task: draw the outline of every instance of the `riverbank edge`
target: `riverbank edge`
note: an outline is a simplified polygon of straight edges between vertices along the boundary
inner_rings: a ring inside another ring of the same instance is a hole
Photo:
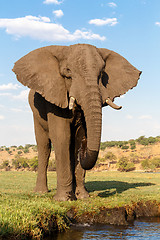
[[[133,204],[129,206],[129,205],[122,207],[106,208],[104,207],[100,208],[98,213],[93,212],[87,213],[88,212],[81,214],[83,215],[77,216],[77,215],[74,209],[72,209],[67,212],[67,216],[72,224],[102,224],[123,225],[129,225],[129,224],[134,222],[134,220],[139,218],[142,217],[159,217],[160,215],[160,203],[154,200],[155,201],[149,201],[143,202],[141,201]]]
[[[143,217],[160,217],[160,202],[149,200],[151,201],[142,202],[142,201],[125,206],[119,207],[109,208],[103,207],[99,208],[99,211],[93,212],[86,212],[79,214],[77,210],[73,207],[66,212],[62,217],[64,219],[60,230],[57,217],[50,213],[41,215],[39,219],[38,227],[41,233],[40,236],[36,236],[29,231],[18,234],[18,239],[44,239],[48,236],[52,236],[59,232],[65,231],[76,225],[83,225],[88,224],[86,225],[100,224],[126,226],[130,224],[134,224],[134,220]],[[0,239],[13,239],[11,240],[17,239],[17,234],[13,235],[6,236],[1,238]]]

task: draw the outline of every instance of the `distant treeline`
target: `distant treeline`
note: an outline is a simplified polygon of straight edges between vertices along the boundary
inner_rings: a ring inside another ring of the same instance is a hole
[[[118,147],[124,149],[130,149],[128,148],[134,149],[136,148],[136,144],[140,144],[145,146],[157,143],[158,142],[160,142],[160,136],[154,137],[150,137],[146,138],[145,136],[141,136],[137,139],[131,139],[127,141],[111,141],[101,142],[100,149],[103,150],[107,147]],[[19,154],[22,152],[27,153],[28,153],[30,148],[32,148],[36,153],[37,149],[37,145],[29,144],[24,145],[26,146],[19,145],[21,146],[15,146],[15,145],[10,147],[2,146],[0,147],[0,151],[4,151],[5,150],[11,153],[10,151],[16,151],[14,150],[16,149],[20,151]],[[54,150],[54,148],[52,145],[52,150]],[[12,147],[12,150],[11,149]]]
[[[146,138],[145,136],[140,136],[139,138],[134,140],[135,139],[132,139],[128,141],[111,141],[101,142],[100,149],[103,150],[107,147],[111,148],[112,147],[118,147],[122,149],[130,149],[128,148],[134,149],[136,148],[136,144],[140,144],[145,146],[157,143],[158,142],[160,142],[160,136],[154,137],[150,137]]]

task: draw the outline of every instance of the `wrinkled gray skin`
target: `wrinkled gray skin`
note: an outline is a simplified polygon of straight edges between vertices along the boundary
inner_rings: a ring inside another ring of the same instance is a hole
[[[107,98],[111,102],[117,97],[125,93],[130,89],[136,86],[140,75],[139,71],[131,65],[128,61],[118,54],[112,51],[105,49],[99,49],[91,45],[83,44],[68,46],[49,46],[35,50],[23,57],[15,63],[13,70],[16,74],[17,78],[22,84],[31,88],[29,96],[29,102],[33,113],[36,139],[38,148],[38,173],[35,191],[40,192],[48,192],[47,181],[47,170],[48,162],[51,150],[51,142],[54,146],[56,160],[57,182],[57,194],[53,197],[57,200],[69,200],[82,199],[88,197],[89,195],[84,186],[85,170],[91,169],[95,165],[100,147],[102,116],[102,106],[106,106]]]

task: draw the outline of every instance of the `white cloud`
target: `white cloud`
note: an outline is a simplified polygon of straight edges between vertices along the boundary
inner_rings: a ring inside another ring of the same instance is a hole
[[[52,0],[46,0],[42,3],[47,4],[54,4],[58,5],[62,3],[64,1]]]
[[[160,26],[160,22],[155,22],[155,25]]]
[[[0,115],[0,120],[4,120],[6,118],[2,115]]]
[[[61,25],[59,24],[51,23],[49,18],[45,17],[26,16],[26,17],[11,19],[0,19],[0,28],[5,28],[7,33],[13,35],[17,38],[28,36],[34,39],[38,39],[38,40],[54,42],[57,41],[73,41],[81,39],[93,39],[100,40],[102,41],[106,39],[104,36],[101,36],[97,34],[95,34],[90,31],[82,31],[77,29],[74,33],[71,33]],[[114,25],[115,20],[113,18],[113,21],[109,21],[111,25]]]
[[[19,108],[11,108],[11,111],[16,112],[23,112],[23,110]]]
[[[0,90],[17,90],[18,88],[22,88],[17,84],[10,83],[6,84],[0,85]]]
[[[5,108],[5,106],[1,104],[0,103],[0,108],[3,109]]]
[[[56,10],[52,12],[56,15],[55,16],[59,18],[63,16],[64,14],[62,10]]]
[[[0,93],[0,96],[11,96],[11,93]]]
[[[10,110],[13,112],[19,113],[22,112],[26,112],[24,113],[29,112],[30,114],[31,110],[30,107],[28,105],[23,108],[11,108]]]
[[[28,99],[29,89],[28,89],[21,91],[19,95],[17,95],[13,96],[13,99],[23,100],[26,101]]]
[[[111,3],[108,3],[108,6],[113,8],[117,7],[117,4],[113,2],[109,2]]]
[[[107,18],[103,19],[93,19],[89,21],[89,24],[93,24],[97,26],[102,26],[106,25],[113,26],[117,24],[118,23],[117,18]]]
[[[147,119],[151,120],[152,118],[152,116],[150,115],[142,115],[138,118],[140,119],[144,120],[142,119]]]
[[[131,115],[127,115],[126,118],[129,119],[133,119],[133,116]]]

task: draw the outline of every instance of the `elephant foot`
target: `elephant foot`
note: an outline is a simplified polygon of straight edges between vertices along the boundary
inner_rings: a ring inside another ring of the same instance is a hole
[[[66,192],[62,191],[58,191],[54,196],[54,198],[53,196],[54,200],[59,201],[72,201],[77,200],[77,199],[74,193],[72,192],[74,191]]]
[[[77,187],[76,190],[75,194],[78,200],[79,199],[84,199],[89,198],[89,194],[85,187]]]
[[[41,186],[37,186],[34,188],[34,192],[42,193],[46,193],[49,192],[48,187],[44,186],[43,187]]]

